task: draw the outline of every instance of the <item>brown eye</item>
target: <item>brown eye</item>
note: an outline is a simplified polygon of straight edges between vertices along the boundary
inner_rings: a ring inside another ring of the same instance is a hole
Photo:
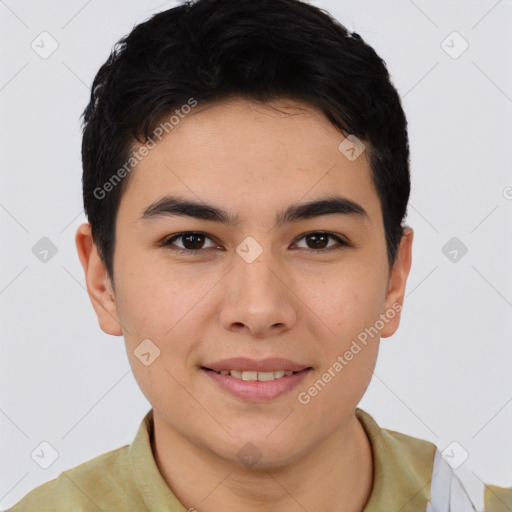
[[[183,242],[183,245],[188,249],[201,249],[204,242],[205,237],[201,234],[197,234],[193,233],[192,234],[184,235],[181,237]]]
[[[179,252],[198,252],[204,249],[205,240],[211,240],[208,236],[201,232],[186,232],[184,233],[176,234],[166,240],[163,245],[168,246],[174,249],[173,245],[175,245],[174,242],[181,239],[182,246],[177,245],[175,249]],[[209,247],[215,247],[215,245],[212,241],[212,245]]]
[[[305,239],[307,247],[304,248],[314,251],[323,252],[328,252],[332,250],[335,250],[348,245],[347,243],[343,241],[340,237],[333,233],[327,232],[312,232],[302,236],[299,240]],[[328,245],[329,239],[333,239],[338,243],[333,245]]]

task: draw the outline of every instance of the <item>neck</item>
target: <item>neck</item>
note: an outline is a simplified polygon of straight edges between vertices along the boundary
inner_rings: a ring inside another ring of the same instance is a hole
[[[361,424],[354,414],[348,419],[343,428],[336,431],[320,445],[316,446],[296,461],[286,465],[269,467],[265,469],[242,467],[219,456],[210,450],[199,448],[168,427],[161,417],[154,413],[154,443],[153,450],[156,462],[164,479],[175,495],[186,508],[200,512],[216,512],[220,510],[227,512],[270,512],[278,509],[282,512],[294,512],[306,510],[324,510],[350,512],[362,512],[369,498],[373,482],[373,467],[371,446]]]

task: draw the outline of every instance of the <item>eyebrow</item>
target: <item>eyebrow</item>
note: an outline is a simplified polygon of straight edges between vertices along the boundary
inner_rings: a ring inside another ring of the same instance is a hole
[[[240,217],[216,206],[195,201],[179,196],[171,196],[167,195],[156,201],[146,208],[139,220],[145,222],[164,217],[183,216],[209,221],[218,222],[229,225],[238,225],[241,221]],[[277,214],[275,222],[277,226],[295,222],[301,220],[327,215],[335,215],[348,216],[370,222],[369,216],[362,206],[347,198],[340,196],[329,196],[324,198],[303,203],[296,203],[289,206]]]

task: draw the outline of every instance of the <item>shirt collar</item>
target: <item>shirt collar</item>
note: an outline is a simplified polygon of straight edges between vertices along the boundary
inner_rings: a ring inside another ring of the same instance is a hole
[[[178,500],[169,487],[161,474],[154,457],[152,448],[154,428],[153,408],[146,415],[142,421],[135,437],[129,449],[131,465],[142,495],[148,509],[152,512],[187,512],[187,510]]]
[[[430,485],[435,445],[430,442],[380,428],[372,417],[362,409],[356,408],[356,416],[362,425],[371,445],[373,460],[373,488],[363,512],[379,512],[383,510],[396,510],[402,512],[424,511],[430,495]],[[152,408],[143,419],[129,450],[131,464],[143,498],[149,510],[157,512],[187,512],[186,508],[180,503],[163,478],[155,461],[152,448],[154,427]]]
[[[356,408],[356,416],[362,424],[371,445],[373,458],[374,476],[372,491],[363,512],[379,512],[383,510],[394,510],[402,512],[416,512],[425,510],[430,496],[430,484],[432,476],[433,461],[436,447],[433,443],[397,432],[380,428],[373,418],[362,409]]]

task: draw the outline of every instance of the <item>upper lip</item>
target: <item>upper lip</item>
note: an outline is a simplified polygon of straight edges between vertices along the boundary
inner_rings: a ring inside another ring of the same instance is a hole
[[[222,370],[254,371],[261,372],[267,372],[283,370],[286,371],[300,371],[311,367],[288,359],[275,357],[258,360],[245,357],[235,357],[233,358],[225,359],[203,365],[204,368],[214,370],[218,372]]]

